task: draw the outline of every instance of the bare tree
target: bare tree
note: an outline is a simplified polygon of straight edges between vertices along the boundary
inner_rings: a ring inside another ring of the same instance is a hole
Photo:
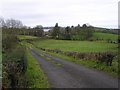
[[[6,24],[4,18],[0,18],[0,28],[5,27],[6,27]]]
[[[7,28],[22,28],[23,26],[22,22],[18,20],[11,19],[7,19],[9,20],[6,20],[6,24]]]

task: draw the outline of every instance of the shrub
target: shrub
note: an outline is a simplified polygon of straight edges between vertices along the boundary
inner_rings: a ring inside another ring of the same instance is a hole
[[[21,83],[21,78],[24,77],[24,74],[26,70],[27,66],[27,61],[25,55],[25,47],[21,46],[18,42],[17,36],[14,34],[6,33],[1,34],[3,35],[2,40],[3,43],[1,44],[3,45],[2,48],[4,49],[2,49],[4,53],[2,53],[3,55],[3,87],[10,88],[8,87],[15,88],[19,86],[24,86],[24,82]]]
[[[112,65],[112,61],[115,56],[115,54],[111,52],[106,52],[102,53],[99,53],[98,57],[97,57],[100,62],[101,63],[105,63],[107,65],[111,66]]]

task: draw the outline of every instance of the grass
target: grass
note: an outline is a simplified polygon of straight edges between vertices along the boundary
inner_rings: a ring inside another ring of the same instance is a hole
[[[51,87],[49,83],[45,74],[41,68],[39,63],[38,62],[32,55],[29,50],[29,48],[33,48],[34,46],[32,44],[25,41],[21,41],[23,42],[20,42],[20,44],[26,47],[27,47],[26,53],[27,61],[27,69],[25,74],[27,78],[28,82],[29,89],[30,88],[50,88]],[[22,35],[22,39],[24,39],[24,40],[28,38],[27,36],[27,38],[23,36]],[[29,37],[32,39],[35,37],[31,36]],[[20,41],[21,40],[21,36],[19,36]]]
[[[40,65],[37,61],[32,55],[29,51],[27,51],[27,55],[28,65],[26,73],[26,75],[29,81],[30,87],[31,88],[50,88],[50,84],[49,84],[46,76],[43,71],[40,67]]]
[[[21,35],[17,36],[20,40],[29,39],[31,39],[38,38],[38,37],[27,35]]]
[[[41,57],[46,57],[42,54],[40,54]]]
[[[103,41],[99,42],[95,41],[97,42],[93,41],[95,42],[87,41],[75,41],[61,40],[41,40],[43,41],[38,40],[38,41],[33,42],[34,45],[39,48],[52,49],[59,49],[65,51],[70,51],[85,52],[97,52],[112,51],[117,51],[117,44],[108,43]]]
[[[77,41],[61,40],[53,40],[45,39],[41,40],[42,39],[38,40],[32,42],[35,46],[39,48],[54,49],[59,49],[65,51],[70,51],[85,52],[98,52],[113,51],[117,51],[117,46],[118,46],[117,44],[109,43],[108,43],[104,41],[92,41],[94,42],[88,41]],[[98,33],[94,33],[95,37],[100,37],[98,38],[102,37],[100,38],[104,37],[104,39],[108,39],[109,38],[115,40],[117,39],[117,35],[113,34],[100,33],[96,32]],[[17,37],[20,39],[26,39],[30,38],[29,39],[37,38],[39,37],[29,36],[25,36],[21,35]]]
[[[90,42],[92,41],[77,41],[61,40],[39,40],[31,42],[33,43],[33,47],[37,47],[37,49],[43,48],[50,49],[59,49],[65,51],[70,51],[85,52],[99,52],[114,51],[116,52],[117,50],[117,46],[118,46],[117,44],[109,43],[108,43],[104,41],[96,41]],[[104,64],[96,63],[96,61],[94,60],[83,60],[77,59],[63,55],[64,54],[58,54],[49,52],[45,52],[47,53],[60,58],[64,60],[70,61],[75,63],[78,64],[82,65],[89,68],[92,68],[105,72],[114,76],[117,76],[118,72],[118,64],[117,59],[114,59],[113,62],[112,66],[107,66]],[[60,67],[63,65],[56,64],[56,66]]]
[[[106,40],[111,39],[113,41],[117,41],[118,37],[118,35],[117,34],[113,34],[105,33],[95,32],[94,34],[93,32],[93,37],[96,38]]]
[[[58,67],[62,67],[63,65],[57,62],[52,60],[51,62],[50,60],[50,62]]]
[[[34,46],[32,44],[25,41],[21,41],[23,42],[20,42],[20,44],[28,48],[33,48]]]
[[[59,67],[62,67],[62,64],[59,63],[55,64]]]
[[[51,58],[47,57],[44,58],[47,60],[53,60]]]

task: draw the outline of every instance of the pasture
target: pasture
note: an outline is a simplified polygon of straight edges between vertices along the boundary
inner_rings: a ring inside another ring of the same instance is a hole
[[[52,40],[48,39],[50,40],[44,40],[38,41],[40,40],[33,42],[32,42],[35,46],[39,48],[52,49],[57,49],[65,51],[69,51],[84,52],[98,52],[113,51],[117,51],[117,46],[118,46],[117,44],[109,43],[102,41],[93,41],[95,42],[87,41],[76,41],[62,40]]]
[[[117,52],[117,50],[118,44],[112,43],[108,43],[105,41],[80,41],[64,40],[59,40],[47,39],[43,39],[41,38],[36,40],[32,40],[35,38],[33,36],[33,39],[31,35],[32,42],[31,40],[30,43],[27,43],[25,40],[24,44],[25,42],[27,47],[28,46],[35,48],[33,47],[37,47],[36,49],[44,48],[47,49],[53,49],[53,50],[57,49],[65,51],[81,52],[79,53],[86,52],[84,53],[91,52]],[[117,56],[113,59],[112,64],[112,66],[107,66],[104,64],[100,63],[96,63],[96,60],[84,60],[80,59],[67,56],[63,54],[57,53],[47,52],[45,52],[50,54],[52,55],[63,59],[64,60],[71,61],[77,64],[83,65],[90,68],[94,68],[108,73],[113,75],[117,76],[118,67]],[[27,38],[22,38],[25,39]]]
[[[118,37],[118,35],[117,34],[113,34],[105,33],[95,32],[94,34],[93,32],[93,37],[97,39],[108,40],[109,39],[113,41],[117,41]]]

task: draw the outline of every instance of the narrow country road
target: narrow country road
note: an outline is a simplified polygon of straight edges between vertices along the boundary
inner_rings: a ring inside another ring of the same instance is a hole
[[[80,65],[74,64],[74,63],[59,59],[59,58],[51,56],[52,55],[46,54],[35,49],[31,49],[32,54],[35,58],[35,59],[39,61],[42,68],[46,74],[50,83],[51,84],[53,88],[118,88],[118,82],[117,78],[114,78],[103,73],[98,71],[86,68]]]

